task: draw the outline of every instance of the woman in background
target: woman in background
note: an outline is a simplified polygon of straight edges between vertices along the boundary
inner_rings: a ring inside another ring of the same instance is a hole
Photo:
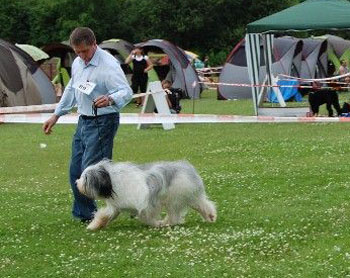
[[[153,65],[146,54],[145,56],[141,48],[135,48],[126,59],[125,62],[126,64],[133,63],[133,75],[131,81],[131,87],[133,91],[134,94],[137,94],[139,89],[141,93],[146,93],[148,78],[148,71],[152,69]],[[136,106],[138,107],[142,105],[142,100],[144,99],[140,97],[136,99]]]

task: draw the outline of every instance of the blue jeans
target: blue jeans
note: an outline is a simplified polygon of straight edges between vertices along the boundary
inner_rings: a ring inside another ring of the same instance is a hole
[[[100,161],[104,158],[112,159],[113,140],[119,125],[119,113],[115,113],[95,117],[80,116],[75,134],[74,135],[72,143],[72,153],[70,167],[70,182],[73,193],[74,199],[72,211],[73,217],[83,220],[89,220],[93,218],[93,215],[97,208],[95,201],[81,194],[78,190],[76,184],[76,180],[79,179],[85,168]]]

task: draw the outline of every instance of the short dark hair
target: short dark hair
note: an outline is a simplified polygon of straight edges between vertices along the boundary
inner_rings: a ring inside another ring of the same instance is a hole
[[[167,85],[171,87],[172,86],[172,82],[169,80],[165,79],[161,82],[162,86]]]
[[[84,43],[87,45],[92,45],[96,42],[96,38],[93,31],[90,28],[86,27],[76,27],[72,32],[70,36],[70,42],[71,46],[76,46],[81,44]]]

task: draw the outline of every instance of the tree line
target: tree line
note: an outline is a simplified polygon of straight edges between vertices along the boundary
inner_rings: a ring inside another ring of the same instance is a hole
[[[48,43],[67,40],[71,31],[78,26],[87,26],[94,30],[98,41],[114,38],[119,38],[135,43],[156,38],[168,40],[183,48],[197,52],[202,55],[208,55],[214,63],[222,63],[235,44],[244,37],[246,25],[253,21],[281,10],[299,2],[298,0],[10,0],[0,0],[0,38],[15,43],[23,43],[32,44],[40,47]]]

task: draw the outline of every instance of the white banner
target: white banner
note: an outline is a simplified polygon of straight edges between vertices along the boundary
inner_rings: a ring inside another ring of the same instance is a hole
[[[166,115],[151,113],[142,114],[130,113],[120,113],[120,124],[153,124],[176,123],[287,123],[298,122],[302,123],[341,122],[350,122],[350,118],[344,117],[284,117],[262,116],[246,116],[224,115],[200,114],[178,114]],[[49,118],[53,114],[49,113],[31,113],[29,114],[6,114],[0,115],[0,123],[32,123],[41,124]],[[59,118],[58,124],[77,124],[79,115],[77,114],[68,114]]]

